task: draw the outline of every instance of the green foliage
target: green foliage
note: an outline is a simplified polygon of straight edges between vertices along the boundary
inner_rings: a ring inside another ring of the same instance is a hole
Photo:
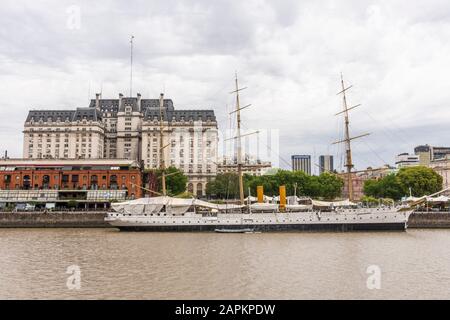
[[[296,187],[296,195],[310,196],[316,198],[333,199],[341,195],[343,184],[343,180],[335,175],[329,173],[325,173],[319,176],[309,176],[301,171],[276,170],[274,174],[269,175],[257,176],[244,175],[244,192],[247,196],[248,188],[250,188],[252,195],[256,195],[257,186],[263,185],[265,194],[270,196],[275,195],[279,195],[279,186],[284,185],[286,188],[287,195],[293,195]],[[218,174],[216,179],[207,184],[206,193],[210,196],[226,199],[239,197],[238,182],[238,176],[233,173]]]
[[[371,206],[377,206],[381,204],[386,205],[394,205],[395,201],[393,199],[389,198],[384,198],[378,199],[374,197],[365,195],[361,198],[361,202],[364,204]]]
[[[320,186],[320,191],[318,196],[323,198],[332,200],[341,196],[343,185],[344,187],[344,181],[339,177],[334,174],[328,173],[322,173],[318,178],[318,182]]]
[[[391,174],[379,180],[367,180],[364,184],[364,191],[365,195],[377,198],[390,198],[396,200],[401,199],[405,194],[405,189],[398,178],[396,174]]]
[[[218,174],[215,179],[208,183],[206,187],[206,194],[213,197],[225,199],[232,198],[239,198],[239,182],[238,175],[234,173],[224,173],[222,174]]]
[[[177,195],[176,196],[177,198],[190,199],[194,197],[195,196],[191,193],[186,191]]]
[[[379,200],[377,198],[370,196],[365,195],[361,198],[361,202],[370,206],[374,205],[378,205],[379,204]]]
[[[414,167],[401,168],[397,175],[397,176],[401,184],[406,191],[407,189],[406,195],[409,191],[410,187],[413,196],[418,197],[435,193],[443,189],[442,188],[443,178],[437,173],[433,169],[422,166],[418,166]]]
[[[166,181],[167,194],[171,196],[176,196],[174,195],[180,194],[186,191],[186,186],[188,179],[186,175],[180,170],[172,166],[165,169]],[[158,191],[162,193],[162,174],[161,170],[157,170],[156,173],[158,180]]]
[[[365,195],[377,198],[389,198],[394,200],[398,200],[409,194],[409,188],[411,188],[413,196],[419,197],[437,192],[442,189],[442,177],[430,168],[420,166],[403,168],[396,174],[391,174],[379,180],[367,180],[364,185],[364,191]]]

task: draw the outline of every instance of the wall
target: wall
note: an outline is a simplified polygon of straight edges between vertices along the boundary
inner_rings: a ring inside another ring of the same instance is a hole
[[[25,228],[29,227],[42,228],[62,228],[60,227],[69,228],[94,228],[98,227],[102,228],[111,226],[104,221],[105,213],[101,213],[73,212],[69,213],[65,212],[53,212],[51,213],[0,213],[0,228]]]

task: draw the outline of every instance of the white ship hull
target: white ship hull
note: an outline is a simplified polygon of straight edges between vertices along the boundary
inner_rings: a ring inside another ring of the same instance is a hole
[[[335,212],[327,212],[311,211],[307,212],[265,213],[244,214],[240,213],[220,213],[215,216],[205,216],[191,212],[187,212],[182,215],[167,215],[163,213],[152,215],[140,214],[136,215],[123,213],[109,213],[105,221],[121,230],[134,231],[156,231],[160,232],[169,231],[173,232],[182,231],[213,231],[217,229],[228,229],[232,230],[247,229],[266,232],[271,231],[352,231],[387,230],[406,230],[409,216],[412,211],[397,211],[397,209],[348,209]]]

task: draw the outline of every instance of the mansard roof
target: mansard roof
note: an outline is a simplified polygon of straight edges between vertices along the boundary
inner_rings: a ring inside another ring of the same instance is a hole
[[[83,119],[95,121],[101,120],[101,115],[96,109],[90,108],[78,108],[75,110],[33,110],[29,111],[26,122],[30,122],[32,120],[36,122],[40,121],[47,122],[55,122],[59,119],[60,122],[68,121],[72,121],[83,120]]]
[[[171,122],[174,121],[182,121],[180,120],[189,121],[208,121],[208,120],[212,121],[216,121],[215,115],[213,110],[172,110],[174,111],[167,110],[163,110],[163,120]],[[159,120],[160,114],[159,109],[150,109],[150,108],[145,111],[144,118],[146,120],[151,120],[155,119]]]
[[[52,121],[52,122],[56,122],[58,118],[63,122],[67,120],[72,122],[72,119],[76,111],[74,110],[31,110],[28,114],[26,121],[27,122],[32,121],[30,120],[36,121],[36,122],[41,120],[45,122]]]
[[[101,111],[104,112],[108,112],[117,113],[119,109],[119,100],[117,99],[100,99],[99,102]],[[89,105],[90,108],[95,108],[96,99],[91,99],[91,101]]]
[[[99,111],[94,108],[77,108],[75,113],[73,117],[73,121],[81,120],[85,119],[89,121],[90,120],[94,121],[101,120],[101,115]]]
[[[46,122],[50,121],[55,122],[59,118],[60,122],[69,121],[74,121],[86,119],[94,121],[101,120],[103,113],[109,112],[115,114],[120,111],[124,111],[125,106],[131,106],[133,111],[141,111],[145,120],[159,119],[159,99],[140,99],[141,110],[139,110],[138,97],[122,97],[122,102],[119,106],[119,99],[99,99],[100,110],[95,109],[96,103],[96,99],[91,99],[88,108],[78,108],[74,110],[30,110],[26,122],[33,120]],[[172,99],[164,99],[163,117],[165,121],[200,121],[217,121],[213,110],[175,110]]]
[[[160,105],[159,99],[143,99],[142,98],[141,103],[142,110],[151,109],[158,109],[159,111],[159,103]],[[171,110],[173,111],[174,109],[174,105],[172,100],[170,99],[164,99],[163,104],[164,109]]]
[[[125,106],[131,106],[133,111],[138,111],[138,101],[137,97],[123,97],[121,106],[119,106],[119,99],[99,99],[99,104],[101,112],[112,112],[116,113],[120,111],[123,113]],[[144,114],[147,108],[159,108],[159,99],[141,99],[141,109]],[[163,105],[165,109],[173,110],[174,108],[172,99],[164,99]],[[96,103],[96,99],[91,99],[89,106],[91,108],[95,108]]]

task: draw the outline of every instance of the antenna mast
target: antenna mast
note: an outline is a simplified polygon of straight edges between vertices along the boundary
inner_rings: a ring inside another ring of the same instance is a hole
[[[350,137],[349,126],[349,115],[348,111],[358,107],[361,105],[356,105],[352,107],[348,108],[346,95],[346,91],[353,86],[345,87],[342,72],[341,75],[341,81],[342,91],[336,95],[343,94],[343,111],[336,114],[337,115],[344,113],[345,128],[344,135],[344,139],[336,142],[332,144],[345,143],[346,153],[346,161],[345,166],[347,169],[347,179],[349,200],[352,201],[354,200],[353,188],[352,179],[352,170],[354,166],[352,160],[351,144],[351,140],[363,137],[369,135],[368,133],[354,137]]]
[[[128,96],[132,97],[132,87],[133,69],[133,41],[134,37],[135,36],[131,35],[130,42],[130,95]]]
[[[164,154],[164,150],[165,148],[163,138],[164,138],[163,129],[164,131],[163,120],[163,111],[164,95],[162,92],[160,95],[159,107],[160,111],[160,168],[162,176],[162,196],[166,196],[167,192],[166,191],[166,184],[165,167]]]

